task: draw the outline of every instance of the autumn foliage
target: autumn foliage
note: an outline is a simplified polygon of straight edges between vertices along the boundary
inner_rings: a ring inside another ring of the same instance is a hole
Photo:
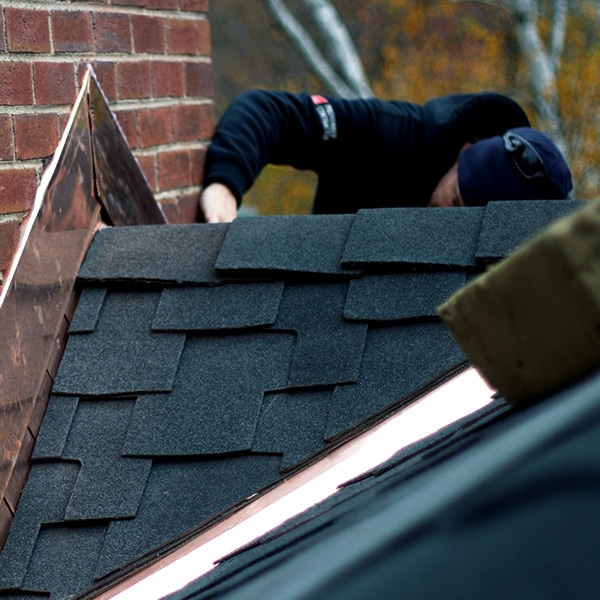
[[[508,94],[521,103],[535,126],[540,126],[526,64],[516,41],[514,17],[508,12],[484,2],[443,2],[436,0],[333,0],[358,48],[375,94],[382,99],[404,99],[420,103],[442,94],[491,90]],[[221,0],[211,5],[217,101],[217,107],[222,109],[235,93],[253,87],[324,92],[324,85],[308,72],[278,28],[262,3],[242,0]],[[591,4],[573,2],[567,25],[565,51],[561,61],[558,82],[560,117],[575,181],[575,194],[579,199],[600,197],[600,160],[598,100],[600,96],[600,65],[599,20]],[[316,178],[296,174],[281,168],[267,168],[245,200],[245,204],[264,214],[309,212]],[[539,26],[544,36],[550,34],[551,2],[540,2]],[[299,2],[290,0],[288,4],[308,28],[310,24]],[[241,31],[249,39],[261,40],[259,44],[240,47]],[[236,39],[225,34],[237,23],[241,28]]]

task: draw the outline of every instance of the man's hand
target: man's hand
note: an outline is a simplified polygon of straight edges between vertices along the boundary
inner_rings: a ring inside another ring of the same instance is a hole
[[[200,196],[199,202],[200,208],[204,216],[205,222],[210,223],[215,223],[230,222],[237,217],[237,203],[235,198],[229,188],[220,183],[212,183],[204,189]]]

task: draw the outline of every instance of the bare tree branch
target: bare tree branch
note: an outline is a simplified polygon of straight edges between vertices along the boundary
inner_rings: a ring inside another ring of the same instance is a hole
[[[551,137],[564,154],[568,155],[566,142],[563,134],[559,108],[558,77],[558,69],[565,41],[567,0],[554,0],[553,4],[554,16],[551,37],[550,48],[546,50],[538,24],[539,18],[538,4],[536,0],[511,0],[512,10],[517,22],[516,29],[516,34],[522,55],[526,63],[537,112],[541,121],[541,126]]]
[[[309,65],[335,95],[352,98],[359,95],[353,90],[335,73],[310,36],[289,10],[282,0],[265,0],[267,5],[285,32]]]
[[[363,68],[362,62],[347,29],[334,6],[327,0],[303,0],[305,5],[309,8],[313,19],[328,47],[330,55],[336,62],[347,82],[360,96],[365,97],[374,96]]]
[[[554,5],[554,16],[552,22],[552,28],[550,46],[550,55],[556,70],[558,72],[560,68],[562,56],[564,50],[566,35],[568,8],[568,0],[555,0]]]

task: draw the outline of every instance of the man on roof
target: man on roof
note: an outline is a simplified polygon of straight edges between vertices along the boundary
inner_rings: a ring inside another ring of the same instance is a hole
[[[384,101],[376,99],[337,99],[316,95],[254,90],[240,95],[233,101],[220,120],[207,154],[203,192],[200,197],[200,207],[206,222],[225,222],[234,220],[243,195],[251,186],[267,163],[287,165],[317,172],[318,182],[313,209],[315,214],[352,213],[362,208],[480,206],[492,200],[537,199],[566,199],[572,188],[571,173],[560,151],[548,137],[531,127],[525,112],[514,100],[497,93],[459,94],[440,97],[421,105],[400,101]]]

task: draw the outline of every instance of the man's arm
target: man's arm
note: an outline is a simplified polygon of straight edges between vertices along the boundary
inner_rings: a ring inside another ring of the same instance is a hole
[[[372,135],[379,115],[380,101],[370,100],[330,100],[319,96],[254,90],[240,95],[233,101],[220,120],[207,153],[204,186],[209,193],[203,193],[199,204],[207,220],[212,219],[210,212],[219,198],[225,198],[225,193],[214,194],[212,184],[219,183],[229,190],[227,204],[234,198],[238,207],[242,196],[250,187],[266,164],[282,164],[315,171],[319,175],[337,162],[346,163],[343,157],[359,151],[365,147],[365,137]],[[233,212],[228,208],[223,210],[229,218]]]

